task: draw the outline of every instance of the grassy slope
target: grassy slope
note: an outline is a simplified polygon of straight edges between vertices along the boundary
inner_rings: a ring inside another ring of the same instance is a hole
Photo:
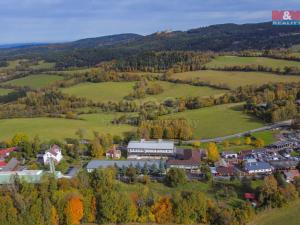
[[[8,89],[0,88],[0,96],[6,95],[14,91],[10,89]]]
[[[300,223],[299,215],[300,209],[300,200],[297,201],[292,203],[288,206],[284,208],[274,209],[267,211],[262,212],[250,223],[247,225],[299,225]]]
[[[226,91],[223,90],[207,87],[192,86],[187,84],[178,84],[167,82],[160,81],[152,82],[153,83],[157,83],[161,85],[163,87],[164,91],[163,93],[156,95],[146,97],[145,100],[155,100],[162,101],[168,98],[184,97],[203,96],[208,96],[222,94]]]
[[[136,82],[104,82],[102,83],[84,83],[71,87],[63,89],[61,90],[65,93],[77,96],[84,97],[91,100],[98,101],[120,101],[126,96],[133,91],[133,87]],[[149,83],[158,83],[164,88],[164,92],[158,95],[148,96],[140,101],[145,101],[154,100],[161,101],[171,97],[176,98],[174,97],[203,96],[207,96],[221,94],[225,92],[224,90],[220,90],[208,87],[198,87],[185,84],[176,84],[168,82],[157,81]]]
[[[55,75],[50,75],[43,74],[39,75],[32,75],[25,77],[17,79],[12,80],[4,83],[5,84],[9,84],[19,86],[27,86],[35,89],[47,87],[50,84],[56,81],[63,79],[63,77]]]
[[[62,89],[63,92],[68,94],[87,98],[88,99],[96,101],[119,101],[121,100],[133,90],[134,82],[105,82],[101,83],[84,83],[73,86],[68,88]]]
[[[292,66],[299,67],[300,69],[300,62],[274,59],[262,57],[247,57],[227,56],[220,56],[218,57],[217,57],[206,65],[210,68],[239,65],[251,65],[249,64],[258,65],[263,65],[268,67],[277,68],[283,68],[286,66]]]
[[[287,82],[300,82],[300,76],[294,76],[278,75],[269,73],[255,72],[227,72],[221,71],[205,70],[202,71],[197,71],[181,73],[177,73],[172,76],[174,79],[191,80],[198,79],[202,81],[209,82],[213,84],[227,84],[231,88],[235,88],[240,86],[251,85],[261,85],[266,83]]]
[[[210,194],[208,193],[210,186],[209,188],[209,184],[200,182],[189,182],[183,185],[179,185],[178,187],[172,188],[168,187],[165,185],[161,183],[152,182],[147,185],[150,190],[155,194],[160,195],[170,195],[174,193],[174,192],[187,190],[194,191],[200,191]],[[145,185],[137,183],[135,184],[127,184],[119,182],[119,189],[118,189],[120,192],[135,193],[139,192],[139,190],[143,190],[141,189],[145,187]]]
[[[242,104],[238,103],[239,104],[232,104],[222,105],[211,107],[194,110],[187,111],[171,115],[173,117],[182,117],[188,119],[191,125],[195,130],[194,134],[195,138],[211,138],[215,137],[228,135],[257,128],[263,126],[263,122],[251,116],[246,114],[241,111]],[[165,116],[162,118],[167,118],[171,116]]]
[[[300,52],[300,44],[296,45],[294,45],[290,48],[292,52]]]
[[[0,140],[4,140],[10,138],[18,132],[24,132],[31,136],[39,135],[41,139],[47,140],[52,139],[62,139],[68,137],[74,137],[77,129],[81,128],[85,128],[87,131],[87,138],[91,138],[93,134],[93,131],[98,131],[101,133],[109,133],[118,135],[122,135],[122,133],[134,129],[134,128],[128,125],[112,125],[110,122],[111,120],[121,114],[113,113],[108,114],[103,113],[99,114],[90,114],[80,116],[83,120],[70,120],[58,118],[28,118],[6,119],[0,120],[1,131],[6,131],[4,132],[0,132]]]
[[[39,61],[37,65],[34,65],[30,66],[31,69],[38,70],[42,69],[49,70],[54,68],[55,67],[55,63],[52,63],[43,61]]]

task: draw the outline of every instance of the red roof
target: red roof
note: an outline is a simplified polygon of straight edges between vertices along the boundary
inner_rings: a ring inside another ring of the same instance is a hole
[[[193,166],[196,165],[200,165],[200,161],[201,155],[200,151],[193,150],[191,151],[185,151],[184,154],[184,158],[186,159],[181,160],[173,159],[167,160],[167,165],[189,165]]]
[[[17,150],[17,147],[10,147],[12,148],[1,149],[0,152],[0,157],[5,157],[9,155],[9,153],[10,153]]]
[[[5,161],[0,161],[0,167],[5,167],[7,164]]]
[[[255,199],[255,195],[252,193],[245,193],[244,196],[245,200],[246,199],[254,200]]]
[[[217,173],[222,176],[230,176],[234,175],[234,168],[231,166],[227,167],[223,166],[218,166],[216,169]]]

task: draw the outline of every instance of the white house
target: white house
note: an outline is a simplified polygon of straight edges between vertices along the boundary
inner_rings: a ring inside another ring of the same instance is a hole
[[[121,157],[121,151],[116,149],[116,146],[113,146],[113,148],[107,151],[106,154],[106,158],[111,159],[120,159]]]
[[[226,159],[237,159],[238,158],[238,154],[234,152],[229,152],[225,151],[223,152],[222,153],[222,157]]]
[[[52,145],[54,146],[51,146],[49,150],[46,151],[43,155],[43,160],[44,164],[49,164],[51,159],[56,163],[58,163],[63,159],[63,155],[62,155],[60,147],[56,145]]]

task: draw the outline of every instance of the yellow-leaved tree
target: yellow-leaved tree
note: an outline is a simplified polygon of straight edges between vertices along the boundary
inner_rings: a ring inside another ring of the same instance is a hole
[[[252,141],[250,137],[246,137],[245,139],[245,143],[246,145],[250,145],[252,142]]]
[[[216,144],[212,142],[211,141],[208,145],[207,150],[207,157],[209,161],[214,162],[218,161],[220,159],[220,155]]]

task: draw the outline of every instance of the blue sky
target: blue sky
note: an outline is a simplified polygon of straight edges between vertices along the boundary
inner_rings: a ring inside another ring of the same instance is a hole
[[[122,33],[128,33],[149,34],[157,31],[169,29],[176,30],[185,30],[213,24],[226,23],[230,22],[239,23],[246,23],[266,21],[271,21],[271,11],[274,9],[300,9],[300,0],[204,0],[92,0],[0,0],[0,28],[1,32],[0,39],[0,44],[13,43],[36,42],[51,42],[76,40],[81,38],[92,37]]]

